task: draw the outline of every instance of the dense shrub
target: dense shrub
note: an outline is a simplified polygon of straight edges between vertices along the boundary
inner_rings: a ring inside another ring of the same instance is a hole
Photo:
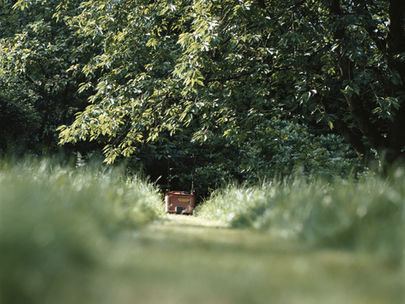
[[[249,136],[241,146],[241,161],[238,167],[240,171],[245,177],[245,181],[256,182],[261,179],[287,176],[291,175],[294,171],[299,170],[309,177],[314,175],[329,178],[337,176],[345,176],[350,173],[361,171],[362,169],[354,152],[349,145],[345,144],[340,136],[333,134],[319,135],[317,136],[310,132],[306,126],[301,124],[278,119],[264,121],[258,124],[254,133]]]
[[[332,179],[337,176],[345,176],[364,170],[356,155],[349,145],[344,143],[342,137],[334,134],[318,135],[311,133],[305,125],[284,120],[273,119],[269,120],[258,121],[253,131],[243,132],[234,131],[224,137],[221,130],[211,134],[205,142],[192,142],[192,133],[169,136],[163,141],[152,144],[145,145],[137,152],[136,159],[133,163],[135,167],[141,165],[145,173],[150,176],[152,180],[158,180],[162,188],[168,187],[186,190],[190,189],[193,176],[197,194],[204,197],[214,189],[220,188],[231,182],[246,183],[253,185],[265,179],[271,179],[290,175],[297,170],[308,176],[316,175],[326,179]]]

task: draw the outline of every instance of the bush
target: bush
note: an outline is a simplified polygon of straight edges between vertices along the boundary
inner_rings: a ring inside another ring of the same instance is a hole
[[[241,161],[238,167],[245,179],[251,183],[257,183],[258,180],[265,178],[273,178],[277,176],[288,176],[297,170],[301,170],[306,176],[320,176],[324,178],[332,178],[336,176],[346,176],[351,173],[362,171],[362,166],[361,166],[356,155],[349,145],[345,144],[342,137],[334,134],[319,135],[317,136],[311,133],[305,125],[283,120],[267,120],[258,124],[255,131],[241,146]]]
[[[188,131],[163,138],[156,142],[144,145],[138,149],[136,157],[131,164],[138,171],[140,166],[151,179],[159,182],[162,189],[169,189],[190,190],[193,178],[196,192],[199,197],[207,197],[212,190],[222,187],[231,182],[246,182],[253,186],[264,179],[271,179],[277,176],[288,176],[298,170],[308,176],[318,175],[330,180],[336,176],[345,176],[351,173],[361,172],[363,168],[359,163],[357,156],[349,145],[345,144],[342,137],[334,134],[314,135],[305,125],[280,119],[263,119],[263,121],[253,121],[249,131],[232,130],[227,136],[223,136],[224,130],[219,129],[211,132],[206,141],[202,142],[193,142],[192,131]]]

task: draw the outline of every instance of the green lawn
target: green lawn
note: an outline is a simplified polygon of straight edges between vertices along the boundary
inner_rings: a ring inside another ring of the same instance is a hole
[[[348,251],[313,249],[293,242],[275,238],[263,233],[246,230],[231,229],[218,222],[206,220],[196,217],[169,215],[164,217],[145,228],[121,237],[111,249],[108,265],[105,269],[99,269],[95,274],[91,284],[93,292],[102,303],[254,303],[325,303],[404,304],[404,277],[400,265],[388,261],[373,255]]]

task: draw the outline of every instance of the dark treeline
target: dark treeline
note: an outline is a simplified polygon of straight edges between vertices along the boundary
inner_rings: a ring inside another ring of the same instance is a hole
[[[47,155],[62,152],[68,156],[80,152],[87,160],[102,154],[107,164],[126,162],[130,168],[143,171],[163,187],[190,188],[192,177],[196,180],[197,191],[204,193],[231,180],[256,182],[261,179],[290,173],[298,168],[307,174],[316,173],[325,176],[341,175],[350,172],[355,164],[375,158],[391,163],[404,158],[405,131],[405,3],[401,0],[303,0],[274,1],[270,0],[168,0],[156,1],[142,0],[124,1],[96,0],[86,1],[64,0],[12,1],[0,2],[0,149],[6,153]]]

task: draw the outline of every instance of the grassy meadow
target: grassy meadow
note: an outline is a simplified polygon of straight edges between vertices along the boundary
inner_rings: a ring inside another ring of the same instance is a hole
[[[86,277],[94,270],[103,265],[106,258],[107,250],[123,231],[136,230],[154,219],[161,211],[161,199],[157,192],[151,185],[134,178],[124,178],[122,172],[111,170],[104,171],[93,168],[85,168],[79,169],[57,165],[55,162],[30,160],[19,163],[13,162],[2,162],[0,171],[0,303],[65,303],[80,302],[80,292],[86,292]]]
[[[390,178],[384,179],[373,174],[366,175],[359,179],[345,179],[339,178],[333,181],[327,181],[320,179],[295,178],[288,180],[266,182],[259,186],[253,187],[243,187],[232,186],[215,192],[198,210],[198,215],[205,218],[223,220],[231,226],[237,228],[250,228],[259,230],[288,239],[304,242],[315,246],[361,250],[380,254],[392,258],[402,259],[404,251],[405,211],[405,171],[400,168],[395,171]]]
[[[198,207],[196,216],[164,215],[161,195],[154,186],[136,177],[127,177],[123,171],[85,166],[78,168],[63,166],[51,161],[30,160],[18,162],[0,162],[0,303],[34,304],[39,303],[298,303],[377,303],[404,303],[405,268],[403,261],[404,250],[405,184],[404,171],[397,169],[388,180],[370,174],[358,179],[338,179],[334,181],[299,179],[267,182],[255,187],[232,186],[215,192]]]

